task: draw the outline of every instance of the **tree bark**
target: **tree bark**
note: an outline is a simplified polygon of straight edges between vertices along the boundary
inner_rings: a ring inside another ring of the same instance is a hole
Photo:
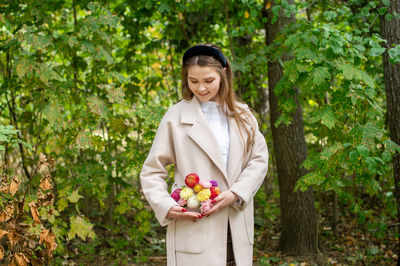
[[[400,115],[400,64],[398,63],[394,64],[390,63],[387,51],[383,55],[383,62],[384,78],[387,103],[387,122],[391,140],[400,146],[400,125],[399,121]],[[390,48],[395,44],[400,44],[400,19],[395,17],[390,21],[385,19],[385,15],[380,16],[380,29],[382,37],[388,41],[386,45]],[[398,220],[400,223],[400,189],[399,185],[400,179],[400,154],[398,151],[393,158],[393,169],[395,184],[395,197],[397,202],[398,216]],[[391,0],[388,10],[388,14],[394,14],[394,12],[400,13],[400,4],[399,0]],[[397,265],[400,265],[400,241],[399,239],[398,248],[398,260]]]
[[[298,106],[292,115],[292,122],[287,126],[282,124],[275,128],[275,123],[280,115],[280,111],[278,107],[278,99],[274,92],[275,87],[283,75],[283,70],[279,62],[270,60],[268,64],[268,79],[271,123],[273,140],[274,152],[276,160],[280,195],[281,218],[282,228],[280,243],[280,248],[283,253],[294,255],[300,255],[316,253],[318,250],[318,241],[316,211],[314,203],[314,196],[312,188],[304,192],[298,191],[294,193],[294,188],[298,179],[307,173],[307,170],[300,166],[307,157],[307,148],[304,135],[304,128],[302,114],[302,109],[298,101],[297,92],[293,97]],[[269,45],[273,42],[279,30],[289,24],[295,22],[294,16],[286,17],[280,13],[276,22],[271,24],[273,15],[270,9],[275,5],[274,1],[265,0],[264,3],[266,7],[268,2],[272,2],[271,8],[266,9],[265,8],[264,15],[269,21],[265,24],[266,36],[266,44]],[[289,60],[289,56],[283,55],[282,61]],[[288,1],[289,4],[294,2]]]

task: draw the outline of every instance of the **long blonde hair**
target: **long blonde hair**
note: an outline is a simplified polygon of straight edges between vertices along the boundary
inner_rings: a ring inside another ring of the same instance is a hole
[[[237,102],[244,103],[236,94],[233,89],[233,75],[229,60],[226,58],[227,63],[225,69],[223,67],[220,61],[211,56],[205,55],[199,55],[188,58],[184,63],[182,67],[182,82],[181,91],[183,99],[189,100],[193,98],[194,94],[189,88],[188,81],[188,71],[191,66],[209,67],[213,67],[220,76],[221,77],[221,81],[218,93],[220,105],[226,116],[234,118],[239,128],[242,138],[244,138],[243,131],[246,133],[245,152],[249,151],[254,141],[255,135],[255,127],[252,122],[250,111],[236,104]],[[219,50],[219,46],[207,44],[210,46]]]

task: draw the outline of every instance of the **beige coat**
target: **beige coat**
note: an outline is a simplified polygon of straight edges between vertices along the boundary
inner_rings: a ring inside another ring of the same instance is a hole
[[[257,122],[253,116],[256,129],[255,141],[248,153],[244,152],[244,143],[241,138],[236,122],[233,118],[229,118],[230,145],[227,170],[216,140],[204,116],[198,99],[194,96],[192,100],[183,100],[171,107],[161,121],[152,146],[144,165],[140,176],[143,192],[162,227],[168,225],[167,232],[167,260],[169,266],[203,265],[214,266],[222,266],[226,264],[226,250],[228,218],[231,229],[236,266],[252,265],[254,234],[253,198],[262,183],[267,171],[268,161],[268,152],[265,139],[258,129]],[[175,164],[175,176],[172,191],[185,185],[184,179],[187,174],[192,173],[198,174],[201,180],[217,180],[221,191],[230,190],[238,195],[243,201],[243,206],[232,206],[194,222],[187,220],[172,220],[166,217],[170,208],[177,204],[170,196],[165,179],[168,175],[166,168],[168,164]]]

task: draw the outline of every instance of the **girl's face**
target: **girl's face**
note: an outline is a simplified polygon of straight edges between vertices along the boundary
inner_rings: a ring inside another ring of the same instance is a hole
[[[218,102],[219,98],[218,91],[219,91],[221,78],[218,72],[212,67],[203,66],[199,66],[195,65],[188,68],[188,84],[189,88],[198,98],[202,102],[213,101]]]

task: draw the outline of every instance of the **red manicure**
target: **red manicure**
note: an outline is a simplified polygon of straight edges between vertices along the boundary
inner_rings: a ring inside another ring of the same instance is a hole
[[[183,208],[180,210],[183,212],[187,212],[187,209]]]
[[[217,200],[212,200],[211,202],[213,205],[216,201]]]

